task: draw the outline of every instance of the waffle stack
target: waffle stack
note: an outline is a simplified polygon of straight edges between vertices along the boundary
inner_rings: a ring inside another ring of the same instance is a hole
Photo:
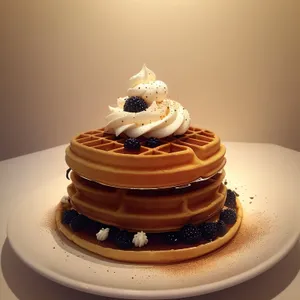
[[[201,228],[204,224],[218,221],[225,204],[228,193],[227,188],[223,183],[225,176],[225,148],[216,134],[210,131],[190,126],[184,135],[167,137],[160,140],[160,145],[152,148],[146,146],[146,138],[140,137],[141,148],[135,151],[129,151],[124,148],[126,135],[117,136],[105,132],[104,128],[83,133],[73,138],[66,150],[66,161],[71,170],[71,183],[67,189],[70,201],[68,205],[60,205],[57,210],[56,219],[59,230],[68,238],[80,246],[102,256],[116,260],[139,263],[165,263],[176,262],[200,256],[216,249],[228,242],[237,233],[242,217],[242,209],[237,198],[235,208],[237,216],[236,221],[227,227],[226,232],[221,236],[216,236],[210,240],[202,240],[192,244],[176,243],[166,243],[164,237],[177,236],[187,224]],[[121,248],[113,241],[120,232],[126,232],[128,236],[133,237],[135,233],[142,232],[147,238],[147,243],[142,246]],[[71,208],[88,219],[87,229],[74,231],[63,219],[64,210]],[[110,228],[111,236],[104,241],[98,241],[95,236],[100,228]]]
[[[144,65],[140,72],[130,78],[127,96],[118,98],[115,106],[109,106],[109,113],[106,117],[106,127],[82,133],[72,139],[66,150],[66,162],[69,167],[71,183],[67,188],[68,196],[63,198],[56,212],[56,223],[59,230],[69,239],[81,247],[110,259],[138,263],[164,263],[177,262],[197,257],[217,249],[229,241],[237,233],[242,217],[242,209],[236,195],[223,184],[225,176],[224,167],[226,163],[225,154],[226,150],[219,137],[212,131],[191,126],[191,119],[188,110],[179,102],[169,98],[167,85],[162,80],[156,80],[156,74]]]

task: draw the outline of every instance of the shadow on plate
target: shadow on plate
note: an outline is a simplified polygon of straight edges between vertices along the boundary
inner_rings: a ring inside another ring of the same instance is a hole
[[[23,300],[28,300],[39,299],[48,300],[52,299],[61,300],[69,299],[76,300],[82,299],[89,300],[107,300],[113,298],[101,297],[87,294],[67,288],[44,278],[24,264],[15,253],[6,239],[2,249],[1,260],[1,266],[4,278],[8,286],[18,299]],[[288,287],[297,275],[300,268],[300,242],[298,242],[286,257],[271,269],[251,280],[234,287],[221,291],[206,295],[189,298],[191,300],[237,299],[241,297],[245,300],[256,299],[270,300],[274,298]]]
[[[50,300],[64,300],[68,299],[77,300],[108,300],[113,298],[101,297],[88,294],[68,288],[51,281],[35,272],[20,260],[11,247],[7,238],[2,248],[1,259],[1,266],[4,278],[9,288],[13,292],[17,299],[24,300],[33,300],[37,299]]]
[[[300,239],[289,253],[277,264],[272,268],[251,280],[245,282],[233,287],[206,295],[188,298],[190,300],[196,300],[235,299],[251,300],[255,299],[260,300],[271,300],[284,291],[293,281],[299,272],[300,268]]]

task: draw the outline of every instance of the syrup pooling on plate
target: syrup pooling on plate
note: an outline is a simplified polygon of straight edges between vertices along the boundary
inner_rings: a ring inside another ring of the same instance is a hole
[[[128,96],[119,98],[116,107],[109,106],[110,113],[106,118],[107,124],[105,128],[106,132],[114,134],[118,137],[121,133],[125,133],[128,137],[136,138],[141,136],[161,138],[167,137],[173,135],[183,135],[189,128],[191,119],[188,111],[178,102],[168,98],[168,89],[165,83],[156,79],[156,75],[144,65],[141,71],[137,74],[130,78],[130,87],[128,90]],[[130,110],[126,109],[126,101],[134,102],[134,99],[139,102],[137,106],[141,107],[140,112],[136,108]],[[146,106],[144,108],[143,100]]]

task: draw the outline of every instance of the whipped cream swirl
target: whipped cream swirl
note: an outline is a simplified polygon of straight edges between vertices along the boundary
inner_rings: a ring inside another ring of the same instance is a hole
[[[173,135],[182,135],[187,131],[190,125],[190,116],[188,111],[179,103],[167,97],[168,89],[164,82],[156,80],[155,74],[144,65],[140,72],[130,78],[130,83],[131,87],[128,90],[128,96],[138,96],[143,98],[148,105],[147,109],[138,113],[128,112],[123,110],[124,105],[128,97],[122,97],[117,100],[117,106],[113,107],[109,106],[110,113],[106,118],[107,124],[105,128],[106,132],[114,134],[117,136],[124,132],[128,137],[136,138],[141,136],[161,138]]]
[[[138,96],[143,98],[149,106],[153,101],[160,102],[167,98],[168,93],[168,89],[166,84],[162,81],[156,80],[156,76],[153,71],[147,68],[145,64],[144,64],[140,72],[129,79],[130,87],[127,92],[128,96]]]
[[[132,242],[135,246],[136,247],[142,247],[148,244],[148,239],[146,233],[142,231],[138,232],[134,235]]]
[[[108,228],[102,228],[96,235],[97,240],[100,241],[105,241],[108,237],[110,229]]]

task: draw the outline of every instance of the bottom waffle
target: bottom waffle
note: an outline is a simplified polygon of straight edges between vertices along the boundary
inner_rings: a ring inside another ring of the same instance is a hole
[[[170,245],[162,247],[158,245],[152,249],[148,247],[131,249],[129,250],[120,250],[110,243],[105,241],[100,243],[96,240],[94,235],[90,235],[85,232],[73,232],[68,225],[64,225],[62,222],[62,212],[64,208],[62,205],[59,205],[56,211],[56,224],[59,231],[70,240],[79,246],[85,249],[104,257],[119,261],[134,263],[174,263],[198,257],[211,252],[221,247],[230,241],[237,233],[241,224],[243,215],[243,210],[240,201],[236,198],[236,207],[237,219],[234,225],[229,227],[226,234],[222,237],[219,237],[213,241],[199,244],[200,245],[191,246],[185,245],[180,248],[180,245],[175,247]]]

